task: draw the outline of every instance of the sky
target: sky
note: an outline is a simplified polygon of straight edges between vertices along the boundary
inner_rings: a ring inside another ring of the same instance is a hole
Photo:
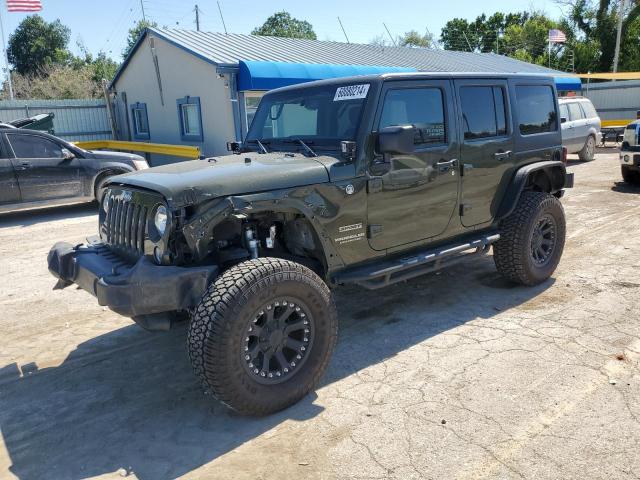
[[[447,21],[455,17],[471,19],[482,13],[492,14],[497,11],[511,12],[535,9],[544,11],[553,18],[562,17],[562,9],[552,0],[472,0],[441,1],[423,0],[371,0],[367,1],[329,0],[219,0],[228,32],[233,33],[249,33],[275,12],[285,10],[297,18],[309,21],[313,26],[319,40],[346,41],[338,20],[339,16],[351,43],[366,43],[378,36],[386,34],[383,22],[394,36],[413,29],[423,33],[427,29],[437,37]],[[199,4],[201,31],[224,32],[216,0],[126,0],[110,0],[104,3],[93,0],[42,0],[43,10],[40,14],[48,21],[59,19],[71,29],[70,49],[79,54],[77,43],[81,41],[92,54],[103,51],[116,60],[120,60],[129,28],[142,18],[142,5],[147,19],[155,21],[161,26],[190,29],[195,29],[194,5]],[[27,14],[8,13],[4,4],[5,0],[0,0],[2,20],[6,39]]]

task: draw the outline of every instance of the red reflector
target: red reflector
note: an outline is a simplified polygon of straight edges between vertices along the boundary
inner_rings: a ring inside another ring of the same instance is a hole
[[[562,147],[562,155],[561,160],[566,166],[568,159],[568,151],[566,147]]]

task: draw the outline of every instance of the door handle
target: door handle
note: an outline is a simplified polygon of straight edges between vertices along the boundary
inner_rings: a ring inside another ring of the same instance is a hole
[[[31,168],[31,163],[27,161],[23,161],[19,163],[19,165],[15,168],[18,170],[26,170],[30,168]]]
[[[447,161],[443,160],[438,161],[436,164],[437,167],[439,172],[442,173],[449,171],[451,168],[455,168],[457,166],[458,160],[456,159],[452,159]]]
[[[504,152],[498,152],[494,154],[494,158],[499,161],[502,161],[511,158],[511,157],[513,153],[512,151],[508,151]]]

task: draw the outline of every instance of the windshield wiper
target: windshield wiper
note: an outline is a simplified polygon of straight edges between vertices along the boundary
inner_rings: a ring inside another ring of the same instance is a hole
[[[284,143],[294,143],[296,142],[300,144],[311,156],[316,157],[318,156],[314,150],[301,139],[299,138],[291,138],[293,139],[284,140]]]
[[[248,140],[247,143],[251,143],[254,142],[258,145],[262,153],[266,154],[269,153],[269,152],[265,146],[261,141],[257,139],[252,139],[254,140]]]

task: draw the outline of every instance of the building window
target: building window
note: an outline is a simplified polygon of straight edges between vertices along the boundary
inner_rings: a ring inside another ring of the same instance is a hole
[[[131,109],[133,124],[133,134],[134,138],[139,139],[149,139],[150,137],[148,118],[147,109],[146,103],[141,103],[137,102],[137,103],[131,105]]]
[[[258,107],[260,101],[264,93],[259,93],[259,94],[251,92],[252,93],[245,93],[244,97],[245,103],[245,114],[246,130],[248,131],[249,127],[250,127]]]
[[[202,121],[200,103],[200,98],[188,96],[177,100],[179,123],[180,121],[180,127],[181,139],[184,141],[195,141],[202,142],[203,140]]]

